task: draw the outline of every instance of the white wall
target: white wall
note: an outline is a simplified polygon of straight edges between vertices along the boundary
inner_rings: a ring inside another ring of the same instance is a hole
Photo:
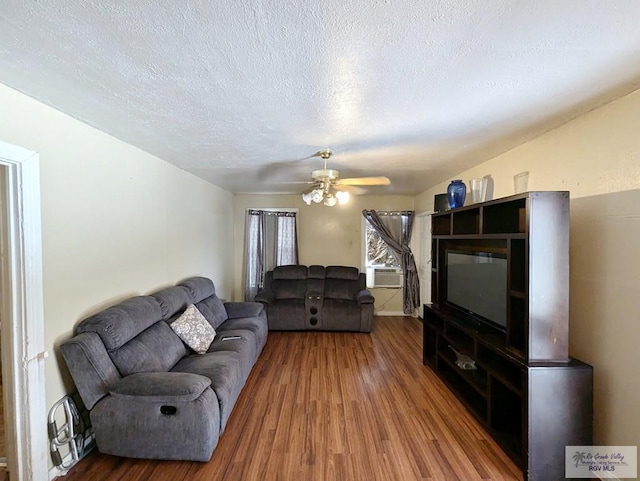
[[[0,84],[0,140],[40,153],[42,214],[45,338],[45,348],[56,353],[46,363],[46,396],[48,407],[72,388],[67,371],[56,347],[63,340],[70,336],[76,324],[83,318],[132,295],[146,294],[192,275],[203,275],[213,278],[221,296],[229,297],[233,288],[233,195],[144,152],[131,146]]]
[[[513,174],[529,170],[529,190],[569,190],[571,194],[571,230],[570,253],[571,258],[570,297],[570,354],[594,365],[595,444],[608,445],[640,445],[640,418],[637,414],[640,401],[639,341],[640,337],[640,176],[640,90],[570,122],[561,127],[456,176],[464,180],[489,175],[494,179],[495,198],[513,194]],[[416,211],[432,209],[434,194],[444,192],[447,182],[416,196]]]
[[[361,268],[363,243],[362,222],[362,209],[391,210],[413,210],[413,198],[409,196],[352,196],[348,204],[329,207],[319,204],[305,205],[300,195],[236,195],[234,205],[235,227],[235,262],[236,274],[235,299],[239,300],[243,298],[244,260],[244,245],[245,213],[247,208],[299,208],[298,224],[299,262],[304,265],[343,265]],[[372,293],[376,299],[375,306],[376,310],[383,310],[387,312],[402,312],[402,293],[400,289],[371,289]]]

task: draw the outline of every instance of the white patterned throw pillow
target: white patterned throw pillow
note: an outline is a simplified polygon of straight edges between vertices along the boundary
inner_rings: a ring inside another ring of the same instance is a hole
[[[172,328],[181,339],[191,348],[199,354],[206,353],[216,334],[214,329],[195,306],[196,305],[190,304],[183,314],[171,324]]]

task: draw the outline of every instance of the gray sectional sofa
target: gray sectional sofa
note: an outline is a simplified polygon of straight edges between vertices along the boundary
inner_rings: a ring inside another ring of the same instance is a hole
[[[137,458],[205,461],[209,460],[247,378],[266,342],[268,330],[266,315],[261,303],[223,302],[216,296],[213,282],[207,278],[195,277],[150,295],[130,298],[80,322],[76,329],[76,335],[61,345],[62,352],[83,402],[89,411],[98,449],[101,453]],[[171,326],[192,303],[217,333],[205,354],[197,354],[185,344]]]
[[[366,288],[366,277],[357,268],[344,266],[296,265],[277,266],[266,274],[264,288],[256,295],[255,300],[265,305],[270,330],[316,330],[369,332],[373,329],[374,313],[374,298]]]

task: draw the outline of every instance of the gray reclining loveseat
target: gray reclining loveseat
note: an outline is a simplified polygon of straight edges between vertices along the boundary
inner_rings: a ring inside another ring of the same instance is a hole
[[[222,303],[216,295],[213,282],[206,278],[196,277],[150,295],[130,298],[80,322],[76,329],[76,335],[61,345],[62,352],[83,402],[89,411],[98,449],[103,453],[127,457],[140,458],[205,461],[209,460],[250,371],[266,343],[268,328],[263,306],[258,303]],[[193,311],[192,303],[201,315],[199,321],[207,323],[217,331],[214,340],[202,355],[194,352],[170,326],[174,321],[185,318],[186,310]]]
[[[374,298],[366,288],[366,276],[354,267],[339,266],[301,265],[284,265],[267,272],[263,289],[256,295],[255,300],[265,305],[270,330],[316,330],[370,332],[373,328],[374,312]]]

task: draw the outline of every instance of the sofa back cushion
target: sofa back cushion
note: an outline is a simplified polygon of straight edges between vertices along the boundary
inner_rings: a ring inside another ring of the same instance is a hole
[[[215,287],[212,280],[204,277],[191,277],[179,283],[178,285],[186,287],[190,294],[192,303],[195,304],[210,296],[215,295]]]
[[[326,269],[324,266],[318,265],[312,265],[308,267],[308,272],[307,277],[310,279],[324,279],[325,277],[325,273]]]
[[[354,267],[334,266],[328,266],[325,273],[324,290],[324,299],[331,299],[355,300],[355,295],[361,290],[360,275],[358,269]]]
[[[99,336],[106,349],[109,356],[121,375],[125,376],[136,372],[167,371],[173,367],[188,351],[180,339],[162,319],[162,311],[156,299],[150,296],[138,296],[124,301],[82,321],[76,329],[77,333],[93,332]]]
[[[278,266],[274,268],[272,276],[271,289],[274,293],[276,299],[304,299],[307,291],[307,275],[308,267],[301,265],[288,265],[284,266]]]
[[[350,280],[359,280],[359,271],[356,267],[336,266],[327,266],[325,273],[325,278],[341,279]]]
[[[207,321],[211,324],[214,329],[217,329],[222,323],[228,319],[227,312],[221,300],[215,295],[210,296],[195,304],[196,308],[200,311]]]
[[[188,354],[188,350],[180,338],[165,321],[159,321],[116,350],[108,352],[113,362],[122,376],[143,372],[167,372],[181,359]]]
[[[308,270],[307,266],[301,265],[284,265],[282,266],[278,266],[273,269],[273,280],[304,280],[307,278],[307,274]]]
[[[181,315],[190,304],[192,304],[190,291],[185,286],[173,286],[161,290],[151,294],[156,300],[160,306],[163,320],[170,322],[170,320],[174,319]]]
[[[202,277],[192,277],[181,282],[179,285],[185,287],[189,292],[191,297],[191,301],[202,314],[215,330],[226,320],[228,319],[228,315],[223,303],[216,294],[215,290],[215,286],[212,280]]]
[[[307,284],[306,280],[290,280],[286,279],[278,280],[274,279],[271,288],[275,295],[275,299],[304,299],[307,291]]]

